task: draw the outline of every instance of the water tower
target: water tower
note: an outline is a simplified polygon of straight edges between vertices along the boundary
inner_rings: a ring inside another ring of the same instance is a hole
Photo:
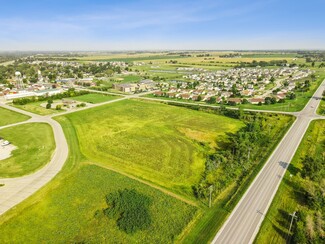
[[[23,87],[22,75],[21,72],[17,71],[15,73],[15,77],[16,85],[17,89],[22,89]]]

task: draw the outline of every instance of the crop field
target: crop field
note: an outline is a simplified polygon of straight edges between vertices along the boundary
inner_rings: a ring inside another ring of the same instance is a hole
[[[109,95],[105,95],[92,93],[91,94],[81,95],[83,96],[78,96],[70,98],[71,100],[75,100],[77,101],[91,103],[93,104],[100,103],[113,100],[119,98],[120,96]]]
[[[21,122],[26,120],[29,119],[29,116],[28,116],[11,111],[0,107],[0,126],[2,126],[15,123]]]
[[[324,155],[324,150],[325,136],[324,132],[325,128],[325,121],[318,120],[316,121],[312,121],[284,177],[263,223],[255,242],[258,243],[287,243],[286,240],[290,237],[288,229],[290,224],[291,216],[289,215],[295,211],[302,212],[306,215],[314,214],[315,211],[308,207],[308,202],[304,194],[304,188],[307,185],[301,175],[303,166],[303,158],[308,155],[314,158],[318,155]],[[310,223],[308,229],[312,228],[313,224]],[[316,184],[325,184],[321,182],[316,182]],[[294,222],[293,229],[296,226]]]
[[[55,148],[55,144],[53,134],[51,127],[47,124],[43,123],[29,123],[27,124],[19,125],[12,127],[7,128],[0,130],[0,136],[7,140],[17,147],[12,153],[11,157],[0,161],[0,177],[14,177],[23,175],[31,173],[35,171],[49,162],[51,158],[53,152]]]
[[[46,199],[31,207],[22,214],[5,222],[1,227],[0,243],[13,242],[18,243],[27,242],[31,243],[54,242],[69,242],[73,243],[80,242],[104,243],[113,238],[116,243],[172,243],[177,236],[192,218],[195,213],[196,208],[164,194],[157,190],[121,175],[102,168],[97,166],[83,166],[80,170],[79,170],[61,182],[60,187],[54,190]],[[126,233],[118,228],[115,220],[108,217],[103,214],[103,209],[107,207],[105,200],[107,194],[116,192],[125,189],[134,189],[148,197],[151,202],[149,209],[151,220],[150,226],[146,229],[137,231],[131,235]]]
[[[85,156],[101,165],[114,168],[153,182],[157,184],[180,192],[187,191],[191,192],[191,185],[197,181],[204,169],[205,152],[209,146],[215,146],[217,141],[224,140],[226,132],[235,132],[243,125],[240,121],[221,116],[149,102],[133,101],[124,101],[117,103],[95,108],[89,111],[83,111],[65,116],[72,122],[76,130],[80,144],[81,151]]]

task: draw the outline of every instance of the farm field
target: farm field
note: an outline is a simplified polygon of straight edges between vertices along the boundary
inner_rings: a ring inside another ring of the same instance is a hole
[[[81,151],[86,157],[100,165],[131,174],[182,194],[187,193],[192,196],[191,186],[199,179],[204,169],[205,154],[210,147],[216,146],[216,141],[224,140],[226,132],[235,132],[244,125],[240,121],[221,116],[156,103],[137,101],[122,101],[118,103],[98,107],[91,110],[66,115],[75,129],[79,139]]]
[[[157,190],[121,175],[94,165],[85,165],[65,179],[60,182],[60,186],[47,195],[47,198],[30,207],[25,211],[14,218],[8,220],[1,225],[0,243],[13,242],[17,243],[28,242],[32,243],[49,242],[86,242],[99,243],[114,239],[118,243],[132,243],[136,242],[147,243],[172,243],[192,218],[196,211],[196,208],[169,196]],[[133,189],[146,196],[150,199],[151,203],[149,209],[151,220],[150,226],[144,230],[140,230],[132,234],[128,234],[118,228],[115,220],[104,215],[103,210],[108,207],[105,201],[105,196],[110,193],[114,193],[126,189]]]
[[[19,125],[12,127],[7,128],[0,130],[0,136],[18,148],[12,151],[12,157],[6,159],[0,160],[0,177],[15,177],[25,175],[33,172],[40,168],[49,162],[53,153],[55,148],[55,144],[53,134],[51,127],[47,124],[43,123],[29,123],[27,124]]]
[[[83,96],[78,96],[70,98],[69,99],[78,101],[83,102],[95,104],[104,102],[113,100],[119,98],[120,96],[109,95],[105,95],[93,93],[89,93],[91,94],[81,95]]]
[[[11,111],[4,108],[0,107],[0,126],[4,126],[10,124],[12,124],[24,121],[30,118],[28,116]]]
[[[259,232],[254,243],[287,243],[287,240],[297,243],[298,236],[292,236],[292,232],[289,234],[289,229],[291,218],[290,214],[297,210],[298,219],[294,221],[293,226],[294,231],[296,234],[299,227],[300,238],[305,235],[306,239],[298,239],[303,243],[322,243],[317,241],[319,241],[324,232],[324,227],[320,224],[319,220],[324,219],[324,204],[318,205],[316,200],[311,200],[308,193],[313,194],[317,194],[317,188],[324,186],[324,178],[320,180],[314,181],[304,178],[304,160],[307,155],[315,160],[318,158],[324,158],[325,134],[324,135],[325,125],[325,121],[321,120],[312,121],[283,179]],[[324,171],[324,160],[322,168],[316,171]],[[297,228],[297,220],[299,224]],[[317,200],[317,197],[312,198]]]

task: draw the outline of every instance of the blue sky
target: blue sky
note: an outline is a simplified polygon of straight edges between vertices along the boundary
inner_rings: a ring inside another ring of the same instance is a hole
[[[324,18],[325,0],[195,0],[166,0],[162,1],[150,0],[94,0],[90,1],[82,0],[24,0],[0,0],[1,11],[0,18],[0,50],[141,50],[192,49],[325,49],[325,22]]]

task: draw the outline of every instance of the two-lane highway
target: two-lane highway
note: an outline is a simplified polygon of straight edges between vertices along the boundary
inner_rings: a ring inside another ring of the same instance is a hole
[[[294,114],[298,117],[295,122],[279,144],[251,185],[233,211],[214,239],[213,243],[227,244],[246,243],[252,243],[254,240],[261,224],[279,186],[287,168],[299,145],[310,123],[313,119],[324,118],[315,114],[320,101],[320,98],[325,87],[325,79],[302,111]]]

